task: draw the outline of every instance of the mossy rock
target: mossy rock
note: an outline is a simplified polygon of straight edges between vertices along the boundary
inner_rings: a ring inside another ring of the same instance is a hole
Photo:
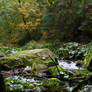
[[[42,85],[45,89],[46,87],[46,92],[63,92],[62,89],[62,85],[65,84],[58,79],[56,78],[50,78],[46,80],[45,80],[43,85]]]
[[[78,77],[83,76],[85,77],[87,74],[91,73],[87,70],[77,70],[73,72],[74,74],[74,76],[80,76]]]
[[[46,49],[41,49],[27,50],[21,51],[14,54],[9,55],[1,59],[0,62],[1,64],[6,65],[11,68],[13,68],[21,66],[31,66],[35,65],[37,68],[37,65],[41,64],[45,64],[47,66],[50,64],[48,63],[53,63],[53,61],[49,58],[49,54],[53,59],[56,57],[54,53],[53,53],[48,49],[44,48]]]
[[[48,68],[48,72],[53,76],[58,76],[60,72],[64,72],[65,70],[61,67],[59,65],[56,67],[57,66],[52,66]],[[58,68],[58,69],[57,70],[57,68]],[[59,71],[58,72],[58,70],[59,70]]]
[[[86,56],[84,60],[83,67],[84,68],[85,68],[92,71],[92,54],[90,54]]]
[[[91,72],[87,70],[77,70],[73,72],[75,74],[69,79],[72,81],[79,81],[80,82],[87,78],[90,78],[88,77],[92,75],[92,72]]]
[[[48,67],[44,64],[35,64],[32,66],[32,70],[38,72],[42,72],[46,71]]]

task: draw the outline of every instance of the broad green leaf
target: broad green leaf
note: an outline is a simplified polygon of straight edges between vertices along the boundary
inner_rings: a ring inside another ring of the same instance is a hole
[[[50,5],[54,4],[56,0],[47,0],[48,4]]]

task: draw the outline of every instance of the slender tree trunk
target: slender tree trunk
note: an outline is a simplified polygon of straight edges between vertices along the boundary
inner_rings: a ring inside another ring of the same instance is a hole
[[[6,92],[6,90],[4,80],[3,75],[1,73],[1,69],[0,70],[0,92]],[[1,68],[1,65],[0,67]]]

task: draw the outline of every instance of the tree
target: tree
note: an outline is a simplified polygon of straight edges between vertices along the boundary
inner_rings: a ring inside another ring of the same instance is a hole
[[[4,83],[4,78],[3,78],[3,75],[1,74],[1,69],[0,69],[0,92],[6,92],[5,83]],[[1,67],[0,67],[1,68]]]
[[[31,0],[24,1],[26,0],[19,1],[21,0],[12,0],[14,1],[10,0],[11,1],[4,0],[7,2],[1,1],[1,5],[0,10],[1,8],[0,14],[1,16],[0,17],[2,24],[0,27],[1,30],[0,31],[2,35],[1,36],[1,40],[5,42],[5,41],[8,42],[15,44],[23,44],[28,41],[32,39],[31,36],[33,34],[31,34],[33,30],[35,30],[39,27],[42,15],[43,15],[41,11],[40,12],[39,4],[37,0],[33,0],[29,1]],[[5,34],[5,38],[3,37]],[[8,38],[6,41],[6,37]]]
[[[92,39],[91,34],[92,36],[92,32],[91,29],[92,31],[91,25],[92,21],[91,20],[92,16],[91,15],[91,9],[92,1],[90,0],[84,1],[86,0],[76,0],[78,1],[74,0],[58,0],[51,6],[47,6],[48,9],[44,19],[43,21],[45,22],[44,24],[44,28],[45,26],[49,27],[46,29],[47,34],[47,38],[52,39],[52,38],[55,39],[59,39],[61,41],[82,41],[86,42],[91,40]],[[49,1],[54,1],[52,0],[51,0]],[[48,33],[47,31],[48,29]]]

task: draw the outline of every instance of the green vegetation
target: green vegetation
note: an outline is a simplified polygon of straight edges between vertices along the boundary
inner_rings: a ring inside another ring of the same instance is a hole
[[[92,90],[92,0],[0,0],[0,92],[55,92],[91,92]]]

